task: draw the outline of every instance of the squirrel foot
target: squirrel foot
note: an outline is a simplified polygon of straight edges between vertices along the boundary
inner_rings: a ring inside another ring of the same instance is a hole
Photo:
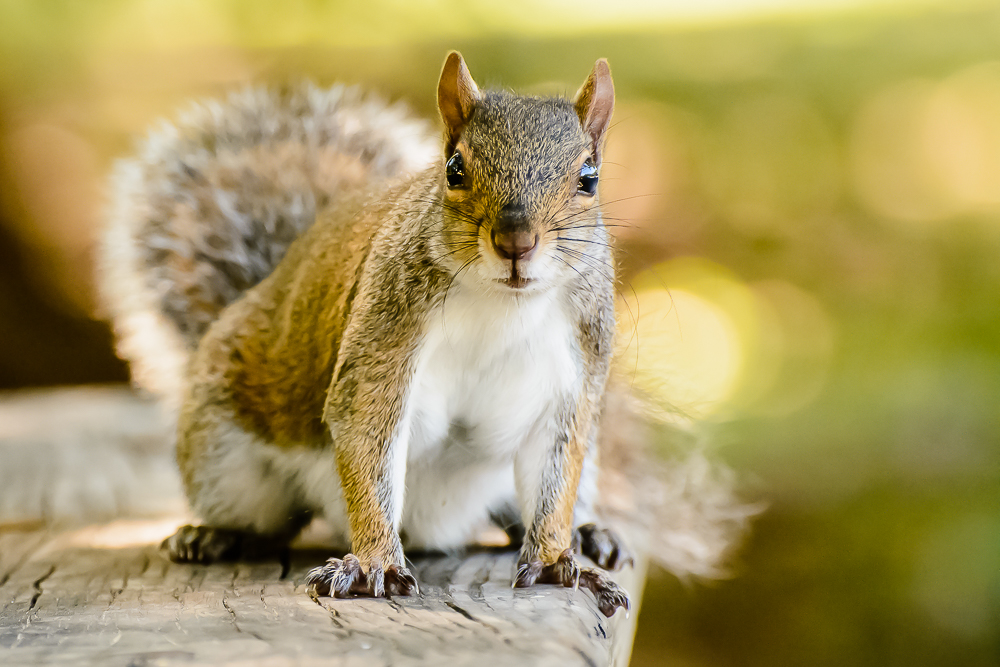
[[[630,603],[627,593],[605,574],[596,569],[587,568],[581,570],[579,583],[581,587],[588,589],[593,593],[597,601],[599,609],[605,616],[610,618],[618,608],[624,608],[627,617],[630,610]]]
[[[539,559],[521,563],[514,578],[513,588],[529,587],[537,583],[551,583],[576,588],[581,586],[592,592],[597,600],[599,610],[607,617],[611,617],[618,608],[624,608],[628,614],[630,604],[627,593],[605,574],[593,568],[578,568],[571,548],[561,553],[555,563],[545,565]]]
[[[579,526],[574,533],[573,542],[573,547],[576,552],[591,559],[595,564],[604,569],[614,571],[621,570],[625,565],[634,566],[634,555],[619,534],[612,529],[600,528],[592,523]]]
[[[234,560],[239,557],[244,536],[242,531],[201,526],[184,525],[176,533],[162,542],[161,547],[172,561],[179,563],[198,563],[207,564],[221,560]]]
[[[354,595],[377,597],[388,597],[394,595],[406,596],[419,594],[417,581],[406,567],[392,565],[383,569],[380,561],[374,558],[369,561],[367,572],[362,568],[361,562],[354,554],[347,554],[343,559],[331,558],[323,565],[313,569],[307,574],[306,583],[316,595],[345,598]]]

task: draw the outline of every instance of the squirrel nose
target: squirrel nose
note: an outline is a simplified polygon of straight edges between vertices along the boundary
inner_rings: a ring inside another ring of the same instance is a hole
[[[517,261],[530,259],[538,245],[538,235],[528,231],[501,231],[493,230],[491,236],[494,249],[501,258]]]

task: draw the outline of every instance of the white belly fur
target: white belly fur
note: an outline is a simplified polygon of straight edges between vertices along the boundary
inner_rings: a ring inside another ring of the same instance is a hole
[[[551,418],[558,399],[567,395],[577,383],[581,368],[573,327],[555,291],[516,300],[456,286],[442,304],[428,316],[425,340],[418,353],[408,409],[409,439],[402,529],[413,546],[448,548],[466,543],[486,520],[490,510],[502,500],[515,500],[514,456],[521,448],[545,446],[544,442],[528,437]]]

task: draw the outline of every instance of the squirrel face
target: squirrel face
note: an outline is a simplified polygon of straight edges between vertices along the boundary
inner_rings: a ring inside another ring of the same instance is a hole
[[[442,206],[444,255],[457,279],[509,293],[537,293],[594,270],[606,270],[610,243],[600,219],[597,190],[602,139],[613,108],[613,88],[606,62],[600,60],[575,100],[527,97],[500,91],[480,93],[459,55],[453,52],[446,63],[439,88],[439,107],[446,126],[445,148],[440,187]]]

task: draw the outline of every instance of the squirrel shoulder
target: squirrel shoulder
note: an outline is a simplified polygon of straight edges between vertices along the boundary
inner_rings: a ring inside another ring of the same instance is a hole
[[[322,418],[325,395],[332,378],[345,328],[360,300],[374,301],[372,293],[395,294],[393,302],[399,304],[407,292],[412,299],[425,299],[433,292],[432,285],[446,277],[432,265],[416,256],[429,253],[420,247],[426,205],[409,204],[412,191],[424,191],[432,175],[428,170],[371,197],[355,196],[320,213],[316,223],[289,247],[288,252],[272,273],[224,311],[202,340],[192,362],[193,384],[216,387],[251,429],[278,444],[302,444],[324,442],[327,433]],[[375,284],[379,281],[399,283],[389,286]],[[425,275],[413,275],[423,267]]]

